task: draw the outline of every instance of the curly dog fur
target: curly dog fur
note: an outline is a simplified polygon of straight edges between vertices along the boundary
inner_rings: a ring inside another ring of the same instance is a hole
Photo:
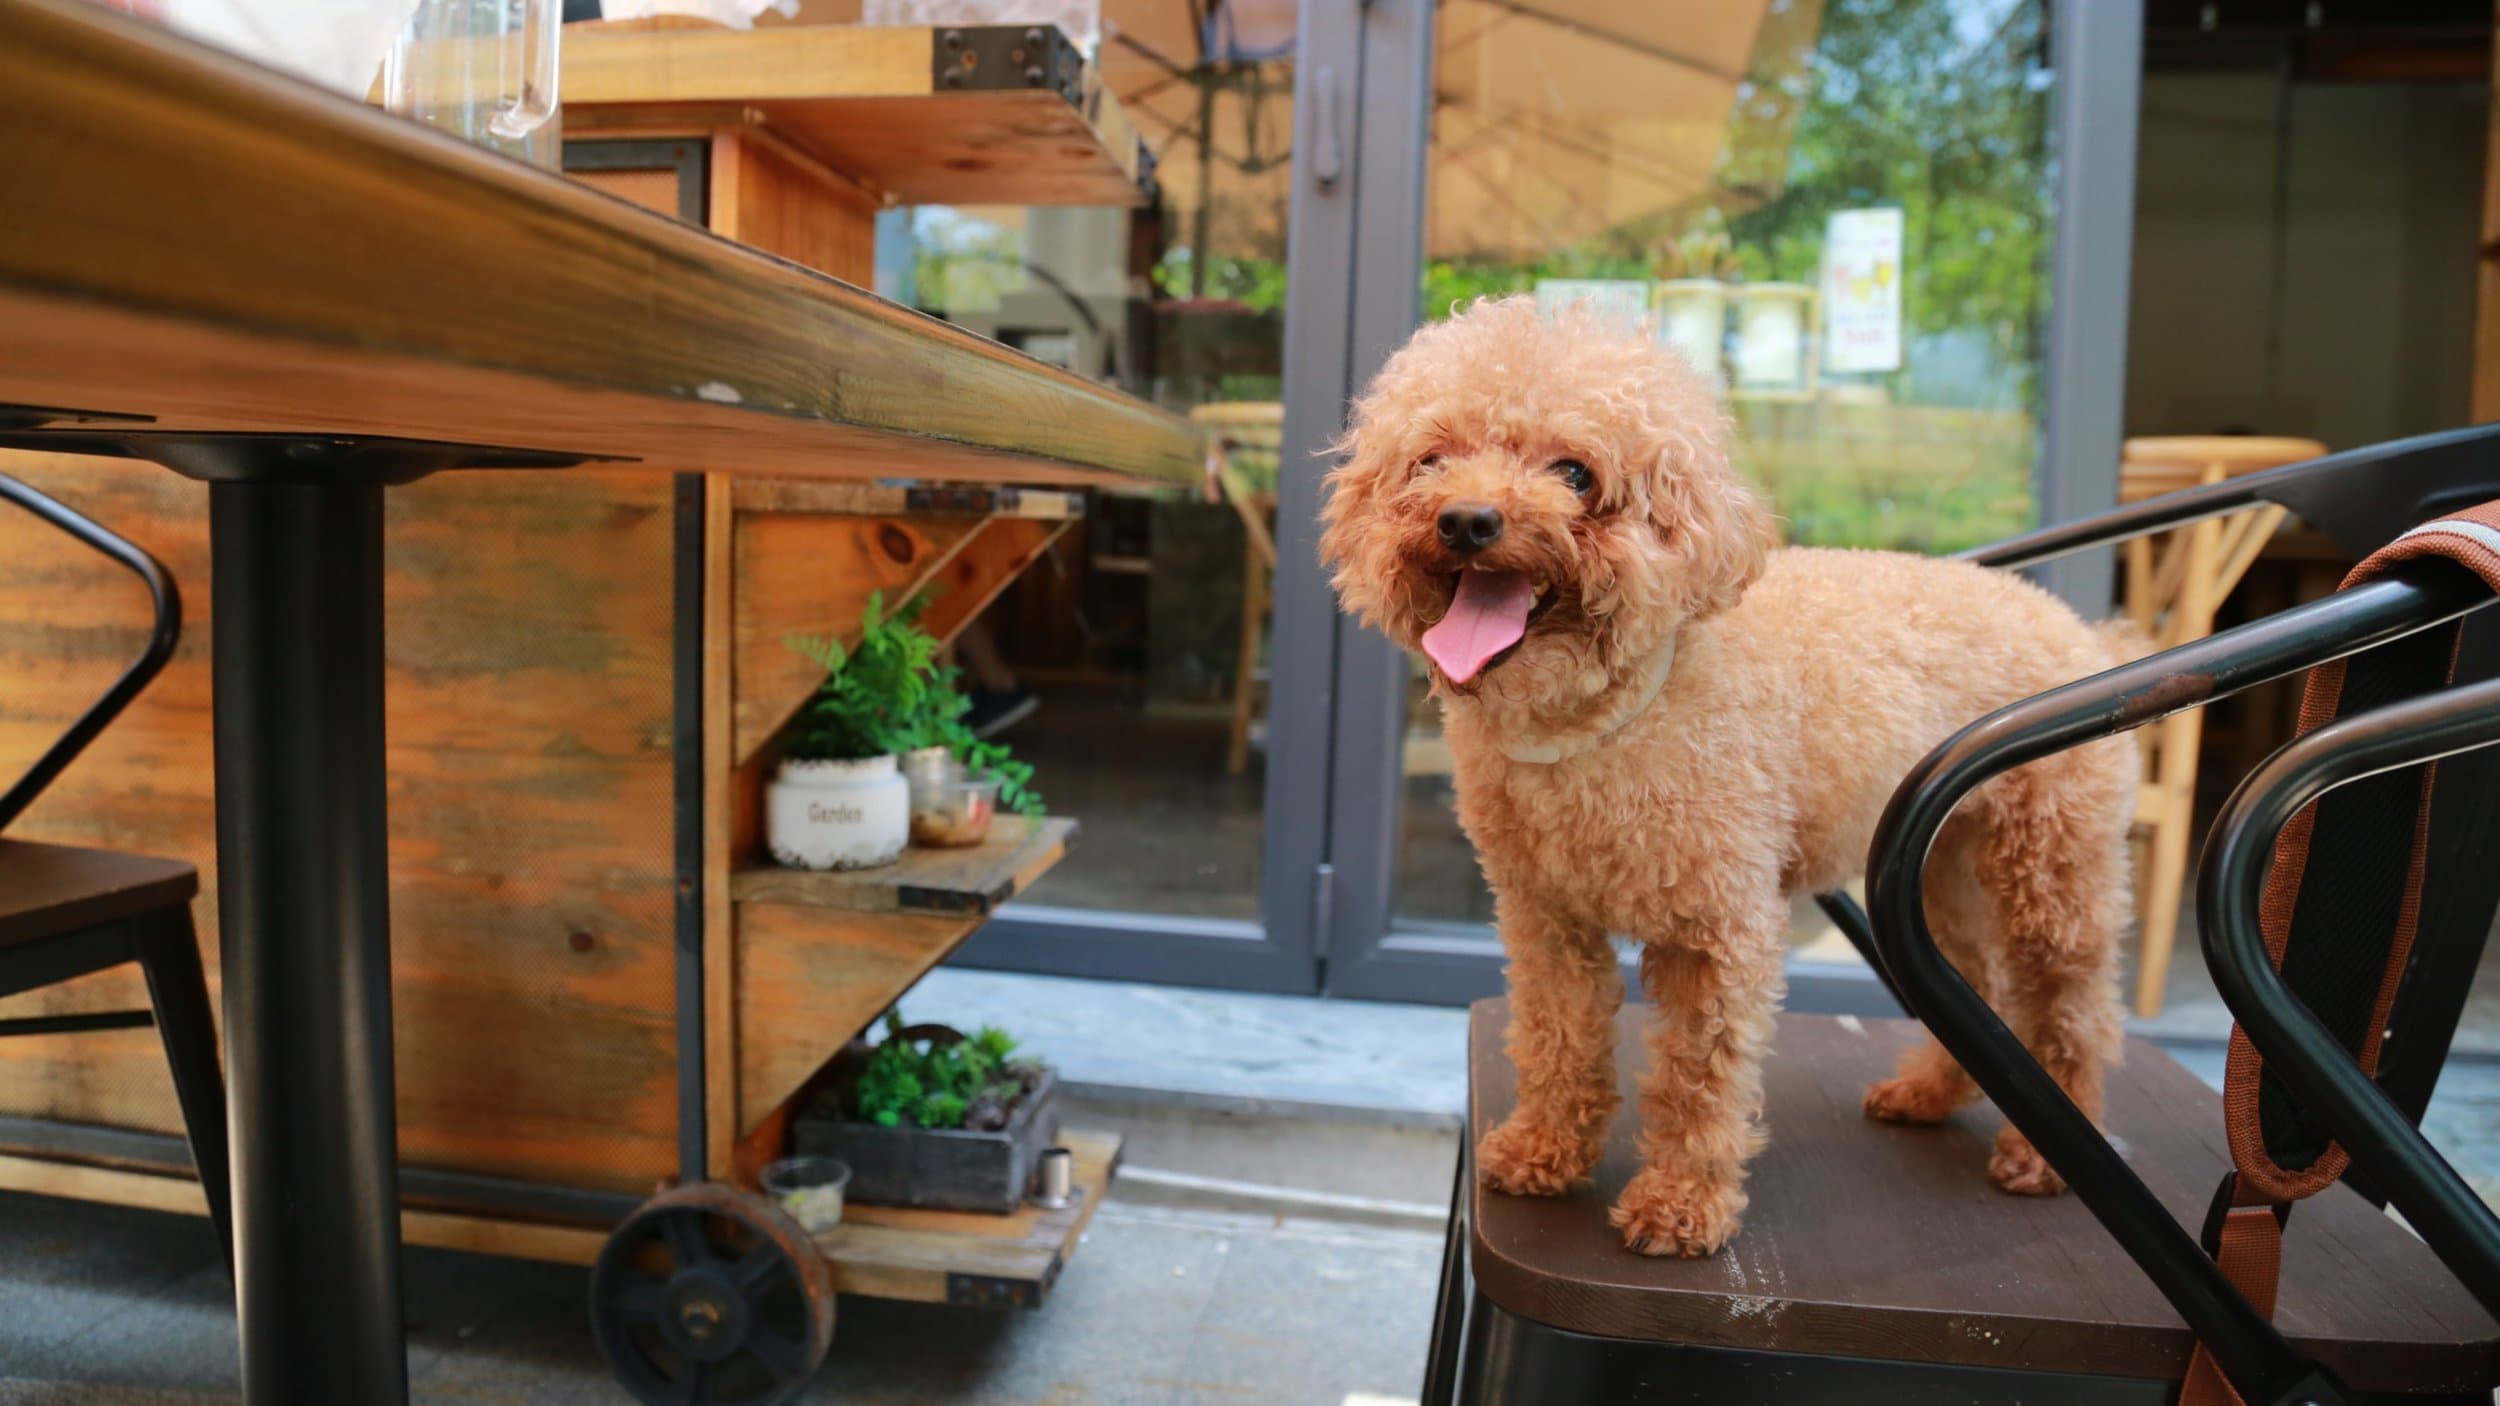
[[[1838,887],[1860,874],[1880,809],[1910,765],[1961,726],[1993,708],[2121,662],[2124,646],[2021,578],[1955,562],[1864,550],[1775,549],[1772,516],[1727,466],[1727,426],[1710,387],[1675,354],[1578,311],[1551,316],[1516,298],[1483,302],[1415,334],[1358,401],[1323,515],[1322,549],[1345,607],[1411,650],[1451,608],[1462,568],[1517,573],[1539,584],[1538,606],[1518,644],[1462,684],[1434,666],[1463,823],[1494,892],[1512,1002],[1507,1047],[1520,1075],[1517,1111],[1482,1139],[1476,1162],[1487,1185],[1510,1194],[1555,1195],[1590,1175],[1616,1107],[1610,1021],[1623,996],[1610,934],[1638,944],[1640,980],[1656,1008],[1639,1100],[1642,1163],[1611,1211],[1630,1248],[1647,1254],[1709,1255],[1739,1230],[1746,1161],[1763,1146],[1761,1069],[1781,994],[1791,896]],[[2120,1051],[2114,951],[2125,916],[2136,753],[2123,737],[2044,759],[1983,786],[1947,827],[1929,864],[1938,939],[2078,1104],[2098,1117],[2104,1069]],[[1931,1043],[1866,1093],[1865,1113],[1890,1122],[1935,1122],[1976,1095],[1950,1056]],[[2062,1185],[2029,1143],[2008,1126],[1988,1168],[2005,1190],[2047,1195]],[[1436,526],[1451,509],[1500,513],[1499,539],[1461,557]]]

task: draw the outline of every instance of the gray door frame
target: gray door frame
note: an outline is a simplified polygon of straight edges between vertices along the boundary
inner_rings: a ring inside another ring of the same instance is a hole
[[[2142,49],[2142,9],[2135,5],[2062,3],[2050,5],[2055,211],[2043,437],[2037,485],[2044,521],[2079,516],[2114,503],[2122,422],[2128,274]],[[1488,929],[1400,920],[1394,911],[1407,661],[1384,637],[1341,621],[1337,637],[1337,708],[1326,871],[1333,875],[1315,954],[1331,995],[1457,1004],[1499,991],[1501,953]],[[1354,249],[1365,278],[1355,288],[1346,394],[1354,391],[1417,323],[1432,65],[1430,0],[1375,0],[1364,53],[1363,158],[1391,164],[1390,174],[1362,183]],[[1871,972],[1856,964],[1791,962],[1789,1007],[1804,1011],[1882,1013],[1896,1009]],[[2094,616],[2109,608],[2111,564],[2104,553],[2062,560],[2044,583]]]
[[[1263,811],[1259,921],[1218,920],[1010,903],[951,959],[964,965],[1230,988],[1308,993],[1320,990],[1325,951],[1317,937],[1331,929],[1328,816],[1343,798],[1331,784],[1340,632],[1333,597],[1317,565],[1317,523],[1326,448],[1342,426],[1348,386],[1386,350],[1363,362],[1358,348],[1392,346],[1412,326],[1419,228],[1399,239],[1384,230],[1359,231],[1356,213],[1367,173],[1395,175],[1401,159],[1418,194],[1423,176],[1420,144],[1403,156],[1376,154],[1371,143],[1378,89],[1366,78],[1371,35],[1389,15],[1423,16],[1427,0],[1302,0],[1296,42],[1293,173],[1284,333],[1284,424],[1278,476],[1277,549]],[[1391,280],[1404,294],[1399,324],[1380,323],[1365,341],[1355,335],[1361,297],[1385,305]],[[1404,248],[1403,265],[1379,266],[1367,261]]]

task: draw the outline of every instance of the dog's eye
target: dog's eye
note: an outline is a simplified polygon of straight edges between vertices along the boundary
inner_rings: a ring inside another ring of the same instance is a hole
[[[1570,459],[1556,460],[1548,469],[1555,474],[1576,494],[1586,496],[1594,486],[1593,476],[1587,466],[1579,461]]]
[[[1415,468],[1416,472],[1426,472],[1436,470],[1440,467],[1442,460],[1438,453],[1430,453],[1416,461]]]

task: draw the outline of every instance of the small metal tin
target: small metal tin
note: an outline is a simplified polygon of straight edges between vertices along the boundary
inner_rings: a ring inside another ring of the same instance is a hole
[[[1033,1198],[1036,1204],[1046,1209],[1062,1209],[1074,1202],[1072,1154],[1066,1147],[1052,1147],[1041,1152],[1036,1168]]]

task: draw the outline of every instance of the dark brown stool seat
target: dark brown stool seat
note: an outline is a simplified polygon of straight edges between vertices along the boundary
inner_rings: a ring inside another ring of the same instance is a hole
[[[199,890],[195,868],[174,860],[109,851],[14,840],[0,839],[0,949],[191,902]]]
[[[1618,1022],[1619,1073],[1627,1100],[1592,1186],[1558,1199],[1516,1198],[1461,1184],[1464,1263],[1446,1270],[1437,1356],[1465,1340],[1459,1400],[1488,1402],[1894,1400],[2165,1401],[2186,1369],[2193,1338],[2159,1292],[2075,1198],[2007,1196],[1986,1180],[1985,1163],[2000,1117],[1983,1102],[1936,1128],[1897,1128],[1864,1119],[1860,1096],[1920,1034],[1912,1021],[1784,1015],[1766,1074],[1770,1146],[1753,1164],[1745,1231],[1714,1259],[1649,1259],[1625,1251],[1605,1212],[1636,1166],[1631,1088],[1645,1062],[1637,1032],[1647,1010],[1626,1010]],[[2278,1324],[2364,1398],[2489,1400],[2500,1375],[2500,1329],[2417,1238],[2345,1187],[2302,1205],[2287,1235]],[[2218,1097],[2161,1050],[2138,1040],[2111,1079],[2107,1127],[2133,1166],[2187,1226],[2199,1225],[2228,1158]],[[1486,1000],[1472,1010],[1469,1146],[1514,1107],[1515,1074],[1500,1048],[1507,1003]]]
[[[0,997],[36,989],[128,963],[141,966],[151,998],[151,1011],[86,1013],[0,1019],[0,1036],[98,1031],[154,1025],[164,1048],[194,1161],[220,1243],[232,1254],[230,1172],[218,1044],[190,909],[199,887],[195,868],[176,860],[0,838]]]

